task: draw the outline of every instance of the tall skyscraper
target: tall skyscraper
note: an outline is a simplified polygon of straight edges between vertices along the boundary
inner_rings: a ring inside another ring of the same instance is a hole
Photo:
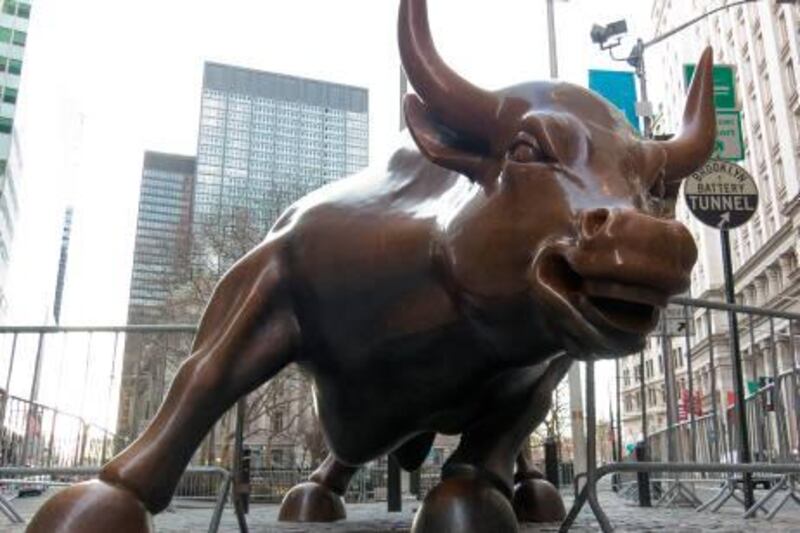
[[[188,261],[191,242],[191,223],[196,161],[194,157],[146,151],[144,158],[130,291],[128,324],[157,323],[165,319],[165,305],[172,290],[188,278]]]
[[[62,233],[61,248],[59,258],[59,265],[56,280],[56,286],[53,307],[53,315],[57,326],[60,322],[61,308],[62,308],[64,287],[71,235],[74,211],[72,207],[67,207],[65,211]]]
[[[154,323],[166,321],[193,322],[203,305],[174,308],[177,285],[168,280],[191,280],[190,287],[202,289],[195,296],[208,297],[202,294],[232,263],[263,238],[278,216],[296,200],[325,184],[363,169],[368,163],[368,93],[365,89],[212,63],[205,64],[196,167],[190,170],[189,158],[177,161],[162,154],[148,153],[145,160],[129,310],[129,323]],[[127,444],[153,414],[163,391],[162,381],[168,380],[177,362],[164,355],[163,343],[155,350],[129,335],[125,348],[118,429],[121,445]],[[272,455],[290,463],[295,454],[292,442],[284,441],[279,450],[271,446]],[[280,420],[294,419],[288,411],[299,407],[287,407],[287,413],[273,413],[268,423],[274,429]],[[257,443],[250,442],[257,457],[261,451]]]
[[[756,180],[760,193],[759,209],[748,223],[730,233],[737,303],[790,311],[800,311],[798,264],[800,257],[800,86],[797,67],[800,62],[800,7],[772,2],[753,2],[712,15],[647,51],[649,77],[655,98],[663,97],[662,133],[678,131],[686,89],[682,73],[684,64],[695,63],[705,45],[713,45],[716,63],[734,66],[737,106],[742,112],[742,133],[745,146],[745,160],[741,163]],[[647,402],[650,431],[666,427],[666,398],[664,352],[670,357],[677,397],[686,396],[689,376],[687,354],[692,353],[693,390],[699,394],[703,412],[708,412],[712,401],[727,405],[727,393],[734,392],[726,323],[718,313],[712,321],[708,313],[697,311],[691,318],[695,329],[688,348],[683,338],[667,340],[651,337],[641,370],[639,354],[622,361],[624,443],[633,443],[640,432],[642,400]],[[691,292],[694,297],[724,300],[719,232],[699,223],[680,200],[676,216],[688,226],[698,244],[699,258],[692,274]],[[770,360],[774,348],[780,373],[791,367],[791,346],[785,324],[777,324],[775,345],[763,329],[742,337],[744,380],[756,383],[759,377],[773,376]],[[721,3],[711,0],[653,1],[652,18],[658,36]],[[711,350],[713,344],[717,389],[713,395],[710,389]],[[645,376],[645,399],[640,396],[640,370]]]
[[[196,161],[194,157],[154,152],[146,152],[144,157],[128,311],[128,324],[151,324],[169,322],[175,315],[170,297],[188,279],[189,271],[191,215]],[[149,419],[159,404],[166,376],[172,372],[178,361],[171,361],[170,338],[164,336],[157,339],[136,335],[128,335],[125,343],[117,433],[121,438],[120,446],[127,445],[130,436],[139,433],[143,422]]]
[[[223,237],[236,230],[233,225],[244,221],[263,235],[285,208],[307,193],[331,181],[356,172],[366,166],[368,161],[368,94],[365,89],[208,62],[205,66],[203,85],[193,226],[196,242],[202,242],[204,234],[210,233]],[[223,271],[233,258],[227,258],[219,267]],[[195,254],[205,254],[203,246],[196,246]]]
[[[18,137],[14,132],[14,123],[26,42],[28,25],[31,14],[31,1],[2,0],[0,11],[0,318],[5,314],[7,306],[5,291],[5,282],[17,218],[19,182],[22,166]]]

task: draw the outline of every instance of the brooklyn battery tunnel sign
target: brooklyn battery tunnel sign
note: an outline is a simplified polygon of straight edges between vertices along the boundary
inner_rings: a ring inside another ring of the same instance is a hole
[[[692,213],[703,223],[717,229],[733,229],[746,223],[756,211],[758,203],[758,192],[755,181],[749,173],[740,166],[722,161],[711,161],[696,171],[686,180],[684,191],[686,203]]]

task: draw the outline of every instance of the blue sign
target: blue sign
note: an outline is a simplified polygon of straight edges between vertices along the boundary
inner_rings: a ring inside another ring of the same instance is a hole
[[[636,106],[637,96],[634,76],[634,72],[622,71],[598,70],[589,70],[589,88],[598,93],[618,107],[637,131],[640,131],[638,118],[636,114]]]

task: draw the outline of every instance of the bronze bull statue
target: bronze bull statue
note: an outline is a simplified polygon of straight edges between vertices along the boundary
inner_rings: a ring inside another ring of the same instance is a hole
[[[715,141],[711,49],[704,51],[688,94],[681,133],[667,142],[643,141],[609,103],[582,87],[560,82],[529,82],[492,93],[479,89],[448,68],[434,49],[424,0],[400,0],[399,37],[402,62],[417,94],[405,97],[405,116],[413,141],[397,149],[388,162],[317,190],[288,209],[259,246],[236,263],[219,283],[202,318],[190,357],[182,364],[160,410],[139,438],[104,467],[99,480],[76,485],[54,496],[31,521],[29,532],[139,532],[151,529],[150,515],[166,508],[184,468],[213,423],[243,395],[262,385],[288,364],[295,361],[313,377],[318,412],[331,453],[309,481],[291,490],[281,507],[281,520],[330,521],[345,517],[342,495],[359,465],[391,452],[406,470],[421,465],[437,433],[462,435],[459,446],[443,467],[441,482],[428,494],[414,521],[413,532],[471,531],[492,533],[517,530],[518,520],[558,521],[565,512],[558,494],[520,454],[521,446],[547,413],[553,391],[574,360],[618,355],[641,349],[669,296],[686,290],[697,252],[689,231],[670,216],[680,180],[707,161]]]

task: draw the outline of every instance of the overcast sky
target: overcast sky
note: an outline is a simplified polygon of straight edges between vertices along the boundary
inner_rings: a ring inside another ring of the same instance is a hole
[[[69,0],[36,0],[31,24],[18,119],[22,132],[25,169],[19,230],[9,282],[13,322],[41,323],[51,304],[64,204],[74,204],[76,212],[62,323],[76,324],[123,324],[126,318],[141,165],[144,149],[194,155],[196,149],[203,61],[208,60],[366,87],[370,98],[370,161],[377,164],[391,147],[397,132],[399,59],[396,48],[396,0]],[[440,52],[455,69],[479,85],[493,88],[548,76],[545,0],[429,0],[431,24]],[[649,0],[556,0],[560,78],[586,85],[588,68],[625,68],[611,61],[588,40],[591,23],[627,18],[631,35],[649,37]]]

